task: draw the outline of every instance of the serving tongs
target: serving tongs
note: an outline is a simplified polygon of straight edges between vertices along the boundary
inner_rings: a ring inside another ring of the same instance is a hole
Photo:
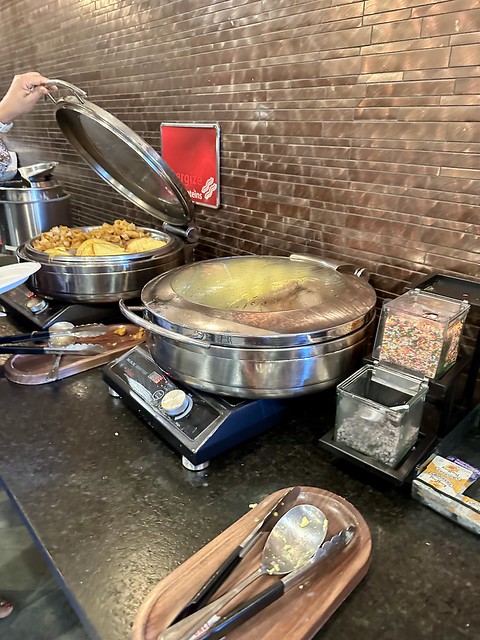
[[[0,354],[13,354],[17,355],[21,354],[40,355],[83,355],[85,356],[96,355],[104,353],[105,349],[103,346],[94,344],[84,343],[76,343],[64,346],[27,346],[10,344],[4,345],[0,343]]]
[[[170,623],[170,626],[176,623],[190,615],[199,609],[206,601],[223,583],[233,570],[238,564],[252,548],[263,534],[270,532],[278,520],[283,515],[292,507],[300,493],[300,487],[296,486],[286,491],[276,502],[264,517],[246,537],[230,554]]]
[[[76,326],[69,322],[59,322],[51,325],[50,329],[23,334],[0,337],[0,354],[7,354],[54,355],[58,356],[67,355],[83,355],[87,356],[101,354],[106,349],[100,345],[82,342],[76,342],[77,339],[82,339],[104,335],[108,331],[108,326],[100,324],[92,324]],[[35,342],[48,342],[46,346],[37,346]],[[59,358],[56,359],[54,369],[58,369]]]
[[[50,330],[35,331],[30,333],[2,336],[0,338],[0,348],[6,344],[12,344],[22,342],[43,342],[58,338],[67,337],[82,338],[97,337],[106,334],[108,330],[108,326],[103,324],[97,324],[95,323],[76,326],[72,325],[64,330],[51,329],[55,327],[55,323]],[[69,323],[56,323],[59,324],[71,324]]]
[[[292,589],[308,579],[313,570],[337,554],[349,544],[354,536],[357,527],[350,525],[319,546],[313,555],[297,568],[293,569],[277,581],[246,601],[241,603],[232,610],[225,612],[228,603],[244,589],[241,583],[219,598],[174,625],[169,627],[157,637],[157,640],[202,640],[222,638],[233,629],[249,619]]]
[[[349,544],[355,535],[356,529],[355,525],[350,525],[321,545],[311,559],[298,569],[288,574],[245,602],[240,604],[228,613],[211,621],[208,629],[184,636],[184,640],[218,640],[223,638],[235,628],[248,620],[281,597],[293,588],[303,583],[318,565],[327,561],[339,553]]]

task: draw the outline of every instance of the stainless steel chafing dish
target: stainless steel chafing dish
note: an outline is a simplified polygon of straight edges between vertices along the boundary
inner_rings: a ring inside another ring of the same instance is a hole
[[[148,330],[147,342],[154,359],[171,376],[199,389],[223,395],[251,398],[291,397],[331,387],[354,370],[364,354],[373,323],[376,295],[362,269],[310,256],[293,255],[289,257],[257,256],[221,258],[183,266],[155,278],[144,287],[141,296],[145,318],[140,317],[120,301],[120,306],[125,317]]]

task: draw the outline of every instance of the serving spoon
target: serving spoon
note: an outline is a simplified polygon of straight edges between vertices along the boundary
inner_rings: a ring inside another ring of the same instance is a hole
[[[158,636],[156,640],[188,640],[202,636],[219,618],[218,612],[259,577],[263,575],[285,575],[305,565],[316,552],[325,539],[328,527],[328,522],[324,513],[314,505],[302,504],[293,507],[280,518],[268,536],[262,554],[260,567],[218,599],[165,630]]]

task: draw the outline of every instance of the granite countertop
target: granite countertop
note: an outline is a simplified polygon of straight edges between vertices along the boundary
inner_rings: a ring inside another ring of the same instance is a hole
[[[391,487],[332,457],[318,446],[318,438],[332,423],[334,396],[329,392],[292,401],[290,409],[278,426],[212,461],[206,472],[196,473],[185,470],[174,452],[119,400],[111,397],[98,369],[52,384],[28,387],[17,385],[0,376],[2,412],[2,445],[0,449],[0,475],[91,637],[103,640],[128,640],[135,615],[146,594],[167,574],[246,512],[250,503],[257,503],[277,489],[297,484],[324,488],[346,498],[360,511],[370,527],[373,541],[372,564],[366,577],[316,636],[318,640],[361,640],[365,638],[451,640],[480,637],[478,538],[411,499],[407,490]],[[4,324],[2,334],[12,328]]]

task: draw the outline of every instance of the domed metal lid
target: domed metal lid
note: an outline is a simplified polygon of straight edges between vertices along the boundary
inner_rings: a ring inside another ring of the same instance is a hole
[[[98,175],[126,198],[153,216],[171,224],[179,226],[187,224],[193,218],[193,204],[186,190],[173,171],[163,160],[160,155],[132,130],[112,115],[86,99],[86,92],[66,82],[56,79],[50,80],[49,84],[65,87],[72,91],[74,95],[58,99],[49,94],[50,99],[54,102],[56,119],[61,130],[72,145]]]
[[[352,266],[349,273],[343,273],[328,262],[301,256],[280,257],[264,256],[247,256],[215,259],[183,266],[153,279],[142,290],[142,301],[157,324],[183,335],[191,335],[215,344],[254,346],[259,345],[295,346],[320,342],[347,335],[361,327],[373,316],[376,299],[375,292],[365,279],[352,275],[356,269]]]

